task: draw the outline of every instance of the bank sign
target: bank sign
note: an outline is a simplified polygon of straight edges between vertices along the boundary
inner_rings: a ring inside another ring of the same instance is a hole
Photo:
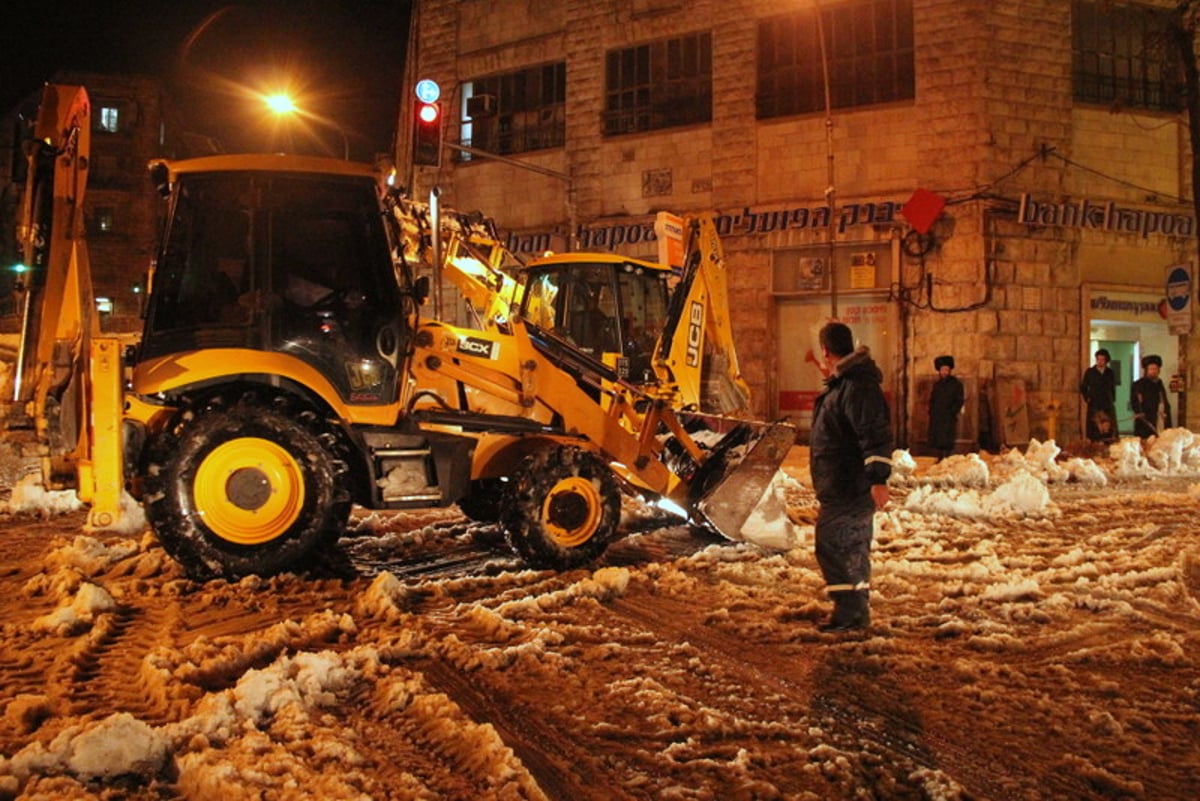
[[[1040,202],[1022,193],[1018,213],[1019,221],[1024,224],[1123,233],[1147,238],[1152,235],[1191,237],[1195,235],[1195,218],[1189,214],[1127,207],[1112,201],[1098,201],[1087,198],[1060,202]]]
[[[1189,334],[1192,327],[1192,296],[1194,292],[1193,271],[1191,263],[1171,265],[1166,270],[1165,294],[1167,309],[1167,320],[1169,332],[1174,335]]]

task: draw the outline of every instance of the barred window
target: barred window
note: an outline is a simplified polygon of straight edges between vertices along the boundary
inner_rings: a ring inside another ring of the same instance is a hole
[[[851,0],[836,4],[826,4],[821,7],[820,27],[824,30],[829,81],[830,105],[834,108],[848,108],[915,98],[915,84],[912,0]],[[818,23],[815,9],[811,8],[758,21],[758,82],[756,98],[758,119],[819,112],[825,110],[825,83]]]
[[[475,79],[464,86],[462,140],[465,145],[496,154],[511,154],[563,146],[565,142],[566,63],[559,62],[529,68],[506,74]],[[462,160],[470,160],[470,155],[463,153]]]
[[[712,62],[711,33],[704,32],[608,52],[606,60],[606,104],[604,114],[604,135],[609,136],[712,121]]]
[[[1100,3],[1077,0],[1073,3],[1073,83],[1075,99],[1082,102],[1112,104],[1141,108],[1176,111],[1182,107],[1183,92],[1177,77],[1176,61],[1169,37],[1170,14],[1167,10],[1134,5],[1117,5],[1110,2]]]

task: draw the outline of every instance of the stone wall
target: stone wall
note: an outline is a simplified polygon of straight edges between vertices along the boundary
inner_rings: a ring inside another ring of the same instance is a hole
[[[570,175],[570,183],[490,162],[422,174],[427,186],[436,177],[451,205],[485,210],[509,231],[565,231],[577,224],[627,220],[662,210],[735,214],[745,209],[823,204],[830,181],[830,147],[836,201],[840,203],[909,197],[918,187],[935,191],[948,201],[927,254],[901,257],[890,299],[896,306],[903,342],[894,372],[904,429],[924,430],[916,388],[941,352],[955,353],[959,373],[989,392],[1000,382],[1022,380],[1029,390],[1030,429],[1038,437],[1053,428],[1063,442],[1080,438],[1077,380],[1089,363],[1087,322],[1082,312],[1081,285],[1105,268],[1118,272],[1124,284],[1148,293],[1160,284],[1164,264],[1195,259],[1195,241],[1154,235],[1147,237],[1022,224],[1016,214],[1022,194],[1055,201],[1084,196],[1173,208],[1188,187],[1186,127],[1178,117],[1075,106],[1072,99],[1070,3],[1065,0],[1004,0],[987,3],[914,0],[916,98],[910,102],[834,111],[830,128],[823,113],[759,121],[755,120],[757,21],[782,12],[771,0],[622,0],[561,2],[557,16],[538,2],[446,2],[421,3],[421,68],[449,87],[489,72],[504,72],[565,56],[568,76],[566,148],[522,155],[521,159]],[[602,136],[605,53],[611,49],[703,30],[713,32],[712,123],[617,137]],[[735,336],[761,414],[770,414],[783,343],[778,342],[771,279],[775,252],[817,246],[829,238],[826,229],[810,228],[725,238]],[[908,227],[902,217],[893,223],[838,231],[837,246],[897,242]],[[1097,246],[1121,253],[1120,260],[1086,257]]]

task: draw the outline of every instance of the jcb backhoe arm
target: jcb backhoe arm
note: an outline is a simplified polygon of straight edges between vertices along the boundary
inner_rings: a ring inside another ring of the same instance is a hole
[[[20,404],[46,447],[42,473],[48,487],[75,486],[81,499],[92,504],[90,521],[99,527],[113,524],[119,515],[122,474],[120,434],[122,406],[120,345],[115,338],[100,338],[84,231],[84,202],[90,153],[90,102],[83,87],[48,84],[44,90],[32,139],[26,145],[28,171],[18,231],[26,275],[21,335],[13,398]]]
[[[710,214],[688,218],[685,234],[685,260],[682,278],[672,295],[668,316],[656,353],[656,368],[678,387],[679,397],[686,399],[700,399],[700,411],[724,415],[748,413],[750,404],[749,386],[741,375],[732,334],[728,301],[728,282],[722,245]]]

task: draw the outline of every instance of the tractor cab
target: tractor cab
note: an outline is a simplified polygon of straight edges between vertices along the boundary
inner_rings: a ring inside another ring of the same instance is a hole
[[[609,254],[573,253],[535,259],[527,265],[521,313],[525,320],[546,334],[564,340],[616,369],[621,378],[636,384],[649,384],[655,380],[652,364],[654,349],[667,321],[668,299],[668,282],[674,273],[660,265]]]
[[[145,360],[195,350],[232,348],[288,354],[321,372],[347,404],[395,403],[398,391],[397,364],[407,329],[390,243],[373,174],[334,162],[313,163],[311,172],[297,171],[296,157],[233,156],[172,163],[170,180],[175,184],[155,274],[139,358]]]

